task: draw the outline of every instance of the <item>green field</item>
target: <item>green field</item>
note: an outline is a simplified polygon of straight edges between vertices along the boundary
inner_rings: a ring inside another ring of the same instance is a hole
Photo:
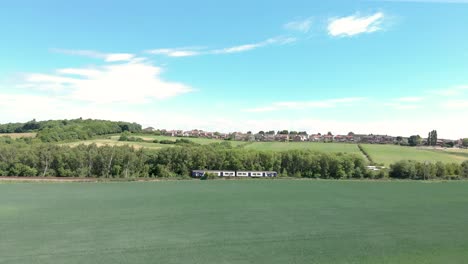
[[[461,162],[468,159],[468,150],[450,149],[432,149],[412,147],[405,147],[394,145],[362,144],[364,148],[375,162],[389,165],[397,161],[410,159],[418,161],[443,162]],[[308,150],[331,153],[335,153],[339,152],[361,154],[357,144],[341,143],[296,142],[253,142],[229,141],[232,146],[248,149],[266,151]],[[119,136],[115,135],[96,139],[63,144],[66,145],[75,146],[79,144],[90,144],[94,143],[100,146],[105,145],[129,145],[138,148],[158,149],[168,147],[172,147],[175,145],[162,144],[147,142],[118,142]],[[134,135],[147,141],[158,140],[170,140],[174,141],[180,138],[164,136],[140,135]],[[199,144],[206,144],[227,142],[223,140],[209,139],[203,138],[183,138]]]
[[[464,150],[434,150],[422,148],[406,147],[399,146],[393,145],[372,145],[368,144],[366,145],[362,145],[363,147],[369,154],[375,162],[384,164],[389,165],[395,162],[402,160],[410,160],[435,162],[439,161],[444,162],[461,162],[468,159],[468,151]]]
[[[82,144],[96,144],[100,146],[106,145],[117,146],[127,145],[139,148],[158,149],[166,147],[172,147],[175,145],[167,144],[163,144],[148,142],[131,142],[119,141],[119,135],[113,135],[115,136],[101,137],[90,140],[80,141],[62,144],[62,145],[75,146]],[[143,135],[137,135],[139,134],[131,136],[140,138],[147,141],[159,140],[157,141],[166,140],[175,141],[182,138],[165,136]],[[183,138],[199,144],[205,145],[208,144],[225,142],[227,141],[222,140],[202,138]],[[247,142],[235,141],[228,141],[234,146],[242,146],[248,143]]]
[[[466,193],[468,182],[376,182],[354,181],[275,180],[191,181],[121,183],[0,183],[0,263],[101,263],[201,263],[279,263],[465,263],[468,258],[468,197]]]
[[[283,151],[296,149],[303,150],[310,150],[324,152],[341,152],[354,153],[361,154],[357,144],[333,143],[328,143],[306,142],[254,142],[254,143],[246,145],[245,148],[250,149],[260,150],[267,151]]]

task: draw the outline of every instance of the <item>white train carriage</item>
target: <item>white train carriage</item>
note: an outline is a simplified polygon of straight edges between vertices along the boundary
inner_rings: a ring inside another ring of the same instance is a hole
[[[236,174],[237,177],[275,177],[277,176],[277,172],[273,171],[237,171]]]
[[[206,173],[213,174],[219,177],[252,177],[256,178],[261,177],[275,177],[277,176],[277,172],[273,171],[237,171],[205,170],[195,170],[193,171],[192,172],[192,177],[201,177],[205,176]]]
[[[251,171],[250,173],[250,177],[264,177],[264,172],[256,171]]]
[[[193,171],[192,172],[192,177],[202,177],[206,175],[207,173],[215,175],[219,177],[235,177],[236,175],[235,171],[227,171],[209,170],[195,170]]]
[[[223,174],[220,176],[225,177],[235,177],[236,175],[235,171],[224,171],[220,172]]]
[[[236,174],[237,177],[250,177],[250,172],[246,171],[237,171]]]

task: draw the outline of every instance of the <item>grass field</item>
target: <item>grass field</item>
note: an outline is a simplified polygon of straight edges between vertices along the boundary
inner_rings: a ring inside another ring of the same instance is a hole
[[[0,133],[0,137],[10,137],[14,139],[19,138],[35,138],[37,134],[35,133]]]
[[[464,150],[435,150],[420,148],[404,147],[393,145],[372,145],[368,144],[366,145],[362,145],[365,150],[367,151],[374,161],[378,163],[382,163],[388,165],[401,160],[408,160],[427,161],[434,162],[438,161],[445,162],[461,162],[468,159],[468,151]]]
[[[281,151],[297,149],[304,150],[311,150],[323,152],[340,152],[355,153],[359,154],[361,153],[357,145],[358,144],[333,143],[327,143],[305,142],[254,142],[254,143],[246,145],[245,148],[250,149],[260,150],[267,151]]]
[[[468,258],[468,197],[466,193],[468,182],[433,183],[415,182],[391,182],[284,180],[196,181],[139,182],[135,183],[0,183],[0,263],[100,263],[204,263],[297,263],[465,263]]]
[[[175,145],[167,144],[163,144],[148,142],[126,142],[118,141],[120,135],[115,135],[113,136],[103,137],[99,137],[95,139],[88,140],[68,143],[61,144],[74,147],[80,144],[96,144],[99,146],[107,145],[116,146],[128,145],[137,148],[159,149],[166,147],[172,147]],[[175,141],[180,138],[165,136],[139,135],[132,135],[132,136],[141,138],[147,141],[157,140],[159,141],[164,140],[168,140]],[[202,138],[183,138],[194,142],[203,145],[215,143],[226,142],[223,140],[210,139]],[[234,146],[242,146],[246,144],[246,142],[234,141],[228,141]]]

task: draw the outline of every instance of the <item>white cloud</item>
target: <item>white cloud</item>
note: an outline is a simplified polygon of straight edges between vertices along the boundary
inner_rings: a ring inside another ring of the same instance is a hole
[[[164,49],[156,49],[148,51],[148,53],[158,55],[165,55],[171,57],[188,57],[200,55],[202,54],[201,52],[194,49],[174,49],[166,48]]]
[[[329,35],[336,37],[343,36],[353,36],[358,34],[375,32],[381,30],[380,26],[385,15],[381,12],[379,12],[369,16],[364,16],[354,15],[345,17],[335,18],[331,19],[328,26],[328,31]]]
[[[420,102],[424,100],[424,97],[402,97],[397,99],[396,100],[396,101],[401,102]]]
[[[52,49],[53,52],[55,52],[64,54],[77,56],[81,56],[98,59],[102,59],[106,61],[107,62],[130,61],[134,59],[135,55],[134,54],[126,53],[104,53],[96,51],[90,50],[79,50],[57,49]]]
[[[271,116],[263,118],[250,114],[246,114],[242,116],[219,114],[215,111],[209,110],[205,112],[177,111],[162,108],[157,106],[143,109],[134,107],[124,108],[112,105],[99,105],[88,103],[72,102],[68,100],[40,95],[6,94],[0,91],[0,119],[0,123],[26,121],[36,118],[40,120],[52,119],[89,118],[138,122],[144,126],[152,126],[157,128],[176,129],[203,129],[209,131],[218,131],[223,132],[242,131],[279,130],[284,129],[300,131],[304,130],[311,133],[331,131],[335,134],[345,134],[351,131],[358,133],[386,134],[396,136],[407,136],[416,134],[425,135],[436,127],[439,137],[455,139],[467,137],[468,123],[462,121],[467,116],[467,111],[448,111],[452,114],[436,117],[437,122],[435,124],[433,115],[421,115],[416,118],[412,114],[407,118],[384,116],[380,116],[376,119],[369,119],[365,116],[357,117],[358,120],[349,119],[350,115],[338,117],[306,117],[299,115],[290,115],[286,117]],[[468,107],[468,101],[463,104]]]
[[[164,55],[170,57],[187,57],[204,55],[217,54],[226,54],[239,53],[248,51],[259,48],[264,47],[271,45],[285,45],[297,41],[297,39],[292,37],[284,37],[280,36],[280,37],[271,38],[266,40],[254,43],[245,44],[219,49],[193,48],[171,48],[155,49],[147,51],[147,53],[157,55]]]
[[[452,109],[450,110],[459,109],[464,109],[468,110],[468,100],[464,99],[460,99],[458,100],[449,100],[442,103],[441,102],[441,106],[447,109]]]
[[[69,68],[56,70],[56,74],[50,74],[34,73],[26,75],[24,82],[20,87],[33,89],[59,91],[61,96],[70,100],[77,100],[95,103],[114,103],[118,102],[127,103],[141,103],[156,99],[164,99],[191,92],[192,88],[186,85],[180,83],[165,81],[160,77],[162,69],[153,65],[149,61],[137,60],[136,61],[122,62],[91,68]],[[123,59],[124,56],[113,58],[117,60]]]
[[[131,60],[135,57],[133,54],[125,53],[116,53],[114,54],[106,54],[105,56],[105,60],[108,62],[127,61],[129,61]]]
[[[387,102],[383,102],[383,105],[391,107],[398,110],[404,110],[417,109],[421,108],[421,107],[420,103],[426,99],[423,97],[399,97],[401,98],[392,99]]]
[[[291,37],[274,37],[276,38],[271,38],[260,42],[254,43],[235,46],[230,47],[211,51],[210,53],[215,54],[223,54],[238,53],[248,51],[262,47],[265,47],[271,45],[284,45],[295,42],[298,39]]]
[[[288,30],[297,31],[304,33],[307,33],[310,29],[312,25],[312,18],[306,18],[308,19],[292,21],[285,24],[284,25],[283,27]]]
[[[243,111],[248,112],[267,112],[287,110],[296,109],[321,108],[334,108],[340,106],[344,107],[351,106],[360,101],[366,100],[366,98],[360,97],[352,97],[350,98],[345,98],[331,99],[319,101],[296,101],[280,102],[276,102],[268,106],[246,109]]]
[[[437,95],[449,97],[453,96],[457,96],[461,95],[466,91],[468,91],[468,85],[459,85],[461,86],[457,86],[445,89],[430,91],[429,93]]]

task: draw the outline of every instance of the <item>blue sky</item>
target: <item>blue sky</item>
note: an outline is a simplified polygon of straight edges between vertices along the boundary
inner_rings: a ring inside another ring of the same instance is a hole
[[[20,1],[3,2],[0,11],[0,59],[0,122],[83,117],[135,121],[147,126],[171,129],[188,129],[197,128],[222,131],[275,130],[283,129],[341,133],[379,133],[395,135],[427,134],[428,130],[437,129],[442,137],[455,138],[468,137],[468,125],[464,121],[468,113],[468,1],[249,1]]]

